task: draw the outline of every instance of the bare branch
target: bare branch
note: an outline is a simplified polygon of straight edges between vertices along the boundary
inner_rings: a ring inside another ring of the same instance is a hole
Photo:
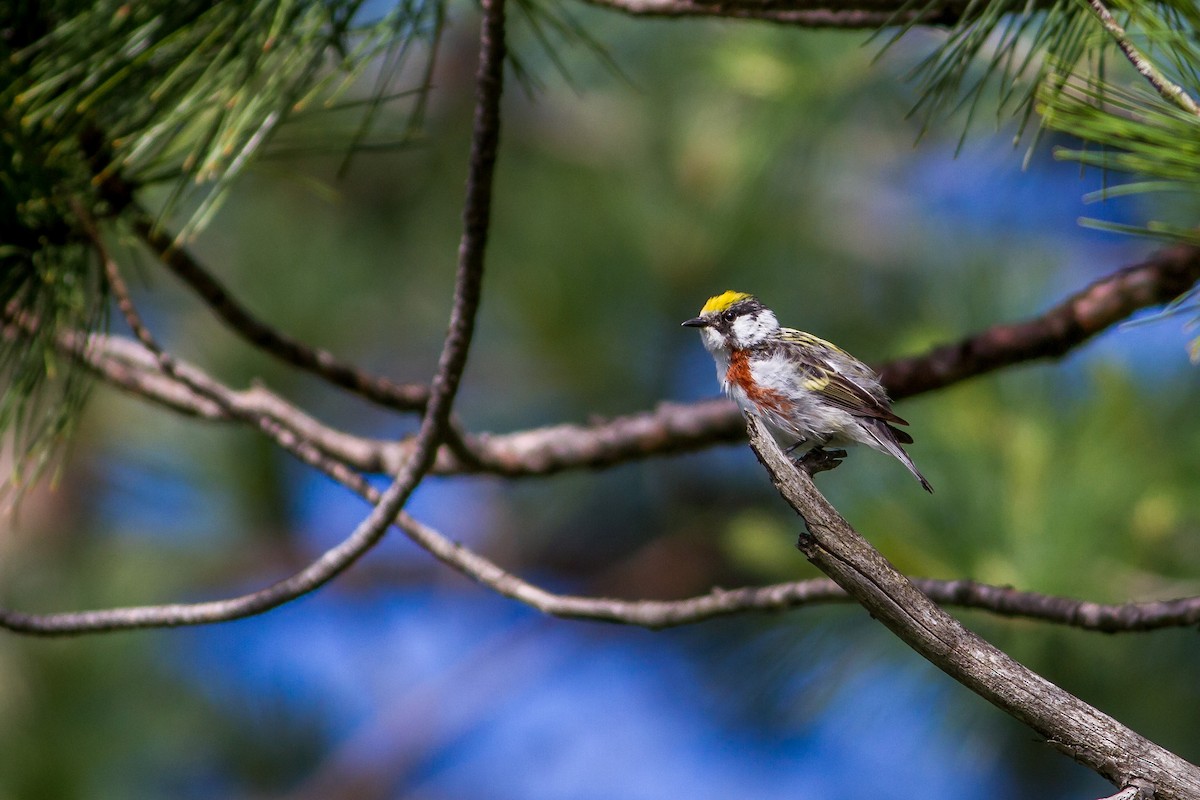
[[[948,0],[942,3],[914,4],[898,0],[857,0],[853,2],[815,2],[808,0],[583,0],[589,4],[622,12],[632,16],[677,17],[711,16],[727,18],[759,20],[811,28],[872,29],[887,25],[915,24],[930,25],[952,25],[961,20],[971,3],[962,0]]]
[[[1136,780],[1148,782],[1156,799],[1175,800],[1200,797],[1200,769],[1157,745],[1026,668],[960,624],[927,597],[851,527],[815,488],[810,477],[793,466],[772,439],[752,418],[748,423],[751,445],[785,500],[803,517],[806,527],[797,544],[808,560],[822,570],[903,641],[958,682],[1038,732],[1050,745],[1123,788]]]
[[[1194,115],[1200,115],[1200,107],[1192,97],[1180,86],[1174,83],[1153,64],[1132,42],[1124,29],[1112,15],[1101,0],[1088,0],[1088,5],[1132,65],[1164,99],[1185,111]]]
[[[402,410],[422,410],[428,399],[428,390],[423,386],[398,384],[386,378],[372,375],[320,348],[316,348],[277,330],[259,319],[237,301],[219,281],[148,214],[129,199],[129,216],[132,227],[163,264],[182,280],[233,330],[259,349],[287,363],[316,375],[339,387],[349,390],[381,405]]]
[[[748,612],[777,612],[813,605],[850,602],[853,598],[830,579],[812,579],[766,586],[729,589],[714,588],[710,593],[680,600],[629,600],[556,594],[522,579],[406,515],[396,521],[406,534],[444,563],[502,595],[519,601],[544,613],[561,618],[604,621],[658,629],[692,624],[719,617]],[[922,578],[912,582],[941,605],[962,607],[1109,633],[1195,625],[1200,621],[1200,597],[1118,605],[1106,605],[967,581]]]
[[[445,563],[503,595],[526,603],[547,614],[568,618],[601,620],[657,628],[691,624],[718,616],[749,611],[781,611],[812,604],[844,602],[850,599],[830,580],[820,579],[730,590],[716,589],[705,595],[674,601],[633,601],[554,594],[528,583],[403,515],[397,523],[423,546],[436,550]],[[238,392],[225,388],[219,405],[198,397],[168,378],[145,368],[146,354],[127,340],[94,336],[86,350],[86,364],[119,383],[128,380],[119,373],[129,372],[131,390],[151,382],[158,397],[174,397],[198,414],[243,421],[264,415],[295,436],[282,440],[270,430],[266,432],[302,460],[323,471],[375,505],[380,494],[354,472],[333,465],[333,461],[363,469],[357,461],[380,457],[377,443],[324,426],[263,387]],[[1200,596],[1138,603],[1104,604],[963,580],[913,579],[914,583],[939,604],[986,611],[1003,616],[1031,619],[1106,633],[1142,631],[1200,625]],[[216,385],[197,368],[180,361],[176,368],[193,381]],[[289,443],[296,440],[311,446],[306,452]]]
[[[954,344],[941,346],[919,356],[889,361],[879,368],[884,383],[894,400],[938,389],[1018,363],[1063,356],[1139,310],[1167,303],[1184,293],[1200,279],[1200,247],[1177,246],[1156,251],[1144,262],[1123,268],[1095,282],[1042,315],[1023,322],[997,325]]]
[[[470,343],[486,238],[492,163],[495,157],[499,69],[496,65],[493,96],[481,61],[480,93],[452,323],[434,383],[439,405],[429,404],[418,440],[387,456],[378,444],[326,428],[264,390],[221,394],[219,385],[178,361],[170,360],[172,376],[153,374],[147,359],[134,355],[93,361],[109,379],[206,417],[252,421],[284,446],[351,486],[366,483],[328,452],[349,463],[391,462],[401,473],[387,494],[369,494],[378,507],[347,540],[302,572],[263,591],[216,603],[154,607],[40,617],[7,613],[2,620],[12,628],[50,634],[206,622],[256,613],[321,585],[350,564],[384,534],[387,523],[428,467],[437,441],[444,436],[449,411]],[[1013,362],[1061,354],[1140,307],[1169,300],[1196,280],[1199,259],[1194,249],[1176,248],[1101,281],[1040,318],[1016,325],[998,326],[964,342],[917,359],[884,366],[895,396],[930,390]],[[505,474],[539,474],[578,465],[598,466],[638,456],[702,446],[723,437],[738,438],[723,428],[728,406],[712,402],[693,406],[666,406],[656,412],[590,428],[559,426],[551,436],[544,430],[473,440],[472,453],[484,453],[480,466],[463,465],[445,451],[439,456],[438,470],[492,469]],[[819,600],[823,592],[814,583],[719,592],[675,603],[647,603],[557,596],[525,582],[402,514],[397,520],[410,536],[450,565],[502,593],[554,614],[658,626],[678,624],[750,608],[782,608]],[[1193,624],[1196,608],[1193,599],[1138,606],[1101,606],[960,581],[930,590],[949,592],[945,601],[1105,630],[1141,630],[1173,624]]]
[[[602,467],[644,457],[694,450],[724,441],[738,441],[741,431],[725,432],[730,406],[723,399],[691,404],[662,404],[656,411],[622,417],[588,426],[564,424],[504,435],[481,434],[464,437],[470,458],[447,447],[440,448],[431,473],[444,475],[487,472],[513,477],[535,476],[580,467]],[[67,333],[60,336],[60,345],[111,385],[177,412],[211,421],[230,422],[240,419],[239,413],[229,413],[204,396],[163,374],[144,350],[128,340],[114,336]],[[414,440],[392,441],[356,436],[321,424],[262,385],[247,390],[227,393],[226,402],[240,413],[271,413],[325,452],[359,471],[393,474],[413,455]],[[203,380],[203,372],[183,359],[176,359],[176,370],[194,380]]]
[[[59,338],[62,348],[114,383],[168,405],[208,418],[252,423],[303,462],[322,471],[376,505],[382,495],[343,462],[345,454],[375,451],[377,444],[322,425],[263,387],[237,392],[217,382],[197,368],[179,360],[174,363],[177,379],[155,370],[156,356],[129,340],[111,336],[67,334]],[[451,567],[497,592],[557,617],[599,620],[657,628],[689,624],[720,616],[753,611],[780,611],[807,605],[848,601],[846,595],[833,582],[823,579],[731,590],[716,589],[705,595],[674,601],[638,601],[556,594],[520,579],[478,554],[457,545],[429,527],[401,514],[396,521],[408,536]],[[1105,632],[1140,631],[1200,624],[1200,598],[1107,605],[961,580],[914,579],[914,583],[938,603]],[[80,632],[78,615],[32,615],[0,611],[0,625],[25,632],[48,634]],[[30,323],[16,321],[10,324],[27,328]],[[124,609],[111,612],[129,615],[134,610]],[[202,387],[203,396],[188,386]]]
[[[945,580],[914,578],[911,582],[938,604],[986,611],[1000,615],[1043,621],[1088,630],[1109,633],[1147,631],[1171,627],[1190,627],[1200,624],[1200,597],[1194,596],[1169,600],[1116,604],[1105,604],[961,580]]]

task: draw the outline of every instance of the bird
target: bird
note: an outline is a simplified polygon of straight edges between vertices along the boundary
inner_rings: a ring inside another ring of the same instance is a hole
[[[704,346],[715,360],[718,379],[724,392],[746,413],[762,421],[777,443],[798,462],[826,462],[822,468],[836,467],[845,453],[823,450],[827,445],[838,447],[861,443],[897,458],[930,494],[934,490],[901,445],[913,443],[911,435],[893,426],[909,423],[892,411],[889,399],[878,375],[863,362],[831,343],[809,333],[781,326],[774,312],[753,295],[733,290],[709,298],[697,317],[685,321],[681,325],[699,329]]]

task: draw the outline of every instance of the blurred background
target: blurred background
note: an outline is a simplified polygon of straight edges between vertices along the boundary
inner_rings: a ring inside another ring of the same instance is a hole
[[[548,619],[455,575],[396,533],[332,586],[264,616],[215,627],[46,641],[0,636],[0,798],[667,798],[1089,797],[1111,793],[1105,783],[936,671],[852,605],[732,618],[665,632]],[[939,34],[917,30],[885,54],[863,34],[791,30],[763,24],[636,20],[572,6],[569,11],[608,56],[581,44],[558,51],[565,75],[519,23],[513,35],[528,82],[508,84],[484,307],[458,410],[471,430],[502,432],[716,395],[712,364],[693,331],[678,328],[710,295],[729,288],[755,292],[788,323],[830,339],[870,362],[915,353],[999,322],[1034,316],[1091,281],[1151,251],[1147,242],[1079,228],[1080,215],[1116,220],[1142,213],[1135,200],[1087,207],[1079,199],[1102,179],[1052,160],[1053,140],[1040,143],[1025,169],[1012,124],[976,121],[956,156],[965,119],[909,119],[917,95],[902,78]],[[986,581],[1110,602],[1200,594],[1197,380],[1179,320],[1115,329],[1062,362],[1027,365],[900,404],[917,440],[910,452],[938,491],[930,498],[897,463],[864,451],[818,482],[848,518],[908,574]],[[342,538],[367,511],[362,502],[247,431],[186,420],[99,385],[60,474],[4,517],[0,569],[7,606],[42,611],[212,598],[254,589],[287,574]],[[428,380],[448,316],[469,132],[477,18],[459,6],[442,45],[423,139],[399,151],[359,156],[342,179],[333,155],[266,160],[240,185],[193,249],[248,306],[283,330],[400,381]],[[413,514],[522,575],[560,591],[673,599],[711,589],[815,575],[793,547],[798,525],[743,444],[536,480],[427,479],[409,506]],[[1018,659],[1184,758],[1200,760],[1200,643],[1192,630],[1108,636],[966,613],[965,621]],[[367,436],[401,437],[415,424],[281,368],[231,336],[171,277],[124,249],[152,328],[176,352],[239,387],[257,377],[328,422]]]

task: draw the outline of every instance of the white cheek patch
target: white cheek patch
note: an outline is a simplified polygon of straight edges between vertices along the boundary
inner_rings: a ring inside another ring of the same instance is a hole
[[[773,312],[768,309],[763,309],[755,313],[741,316],[734,320],[732,327],[732,337],[739,347],[749,347],[766,339],[780,327]]]
[[[725,349],[726,345],[720,333],[711,327],[701,329],[702,341],[706,349],[711,353],[715,353],[721,350]]]

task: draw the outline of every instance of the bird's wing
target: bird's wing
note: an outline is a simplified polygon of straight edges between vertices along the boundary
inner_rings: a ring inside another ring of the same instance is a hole
[[[798,345],[784,348],[787,355],[806,375],[805,388],[818,394],[827,402],[856,416],[873,418],[894,424],[907,425],[907,421],[895,414],[872,371],[864,364],[831,343],[805,332],[783,327],[779,333],[779,340],[785,344]],[[855,374],[847,374],[834,368],[832,360],[835,357],[844,364],[843,368]],[[868,382],[874,385],[874,392]]]

